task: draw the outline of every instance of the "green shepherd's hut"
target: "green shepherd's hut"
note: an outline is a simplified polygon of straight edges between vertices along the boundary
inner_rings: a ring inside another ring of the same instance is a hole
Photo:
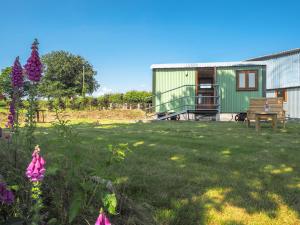
[[[155,64],[151,66],[152,72],[153,85],[152,89],[153,93],[153,104],[152,111],[156,114],[158,119],[179,118],[194,118],[207,117],[219,120],[223,118],[232,118],[234,114],[246,112],[248,107],[250,98],[265,97],[266,93],[266,64],[260,60],[259,62],[253,61],[243,61],[241,62],[196,63],[190,64]]]

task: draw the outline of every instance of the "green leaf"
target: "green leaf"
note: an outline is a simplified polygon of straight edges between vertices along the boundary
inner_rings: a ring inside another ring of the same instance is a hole
[[[94,188],[93,187],[91,184],[93,183],[86,182],[82,182],[79,184],[82,189],[86,192],[90,191]]]
[[[50,219],[47,223],[47,225],[53,225],[57,224],[57,219],[55,218]]]
[[[19,185],[12,185],[8,187],[12,190],[17,191],[19,190]]]
[[[56,175],[56,174],[59,170],[59,168],[55,166],[51,166],[47,168],[46,173],[48,175]]]
[[[83,204],[84,198],[83,200],[83,196],[81,192],[77,192],[77,194],[76,192],[71,200],[71,202],[69,210],[69,223],[71,223],[76,217],[80,211],[81,208]]]
[[[45,66],[43,79],[39,84],[39,91],[42,96],[47,97],[54,97],[58,98],[74,96],[83,94],[81,92],[88,93],[93,93],[100,86],[95,78],[97,72],[93,68],[93,67],[87,60],[80,56],[72,54],[68,52],[62,51],[54,51],[47,54],[42,57],[42,61]],[[84,80],[82,74],[84,65],[85,78]],[[59,106],[66,105],[62,102],[58,102],[64,104],[58,104]]]
[[[103,200],[104,207],[105,207],[110,214],[115,215],[116,215],[117,200],[115,194],[106,194],[102,200]]]

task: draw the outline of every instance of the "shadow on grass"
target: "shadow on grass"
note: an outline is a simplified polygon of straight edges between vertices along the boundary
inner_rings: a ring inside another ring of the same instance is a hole
[[[295,225],[299,222],[300,208],[300,184],[299,153],[300,124],[288,124],[288,130],[279,130],[275,132],[265,126],[259,134],[253,128],[247,129],[244,125],[232,123],[225,123],[161,122],[152,123],[120,124],[106,124],[84,123],[73,126],[85,144],[93,147],[96,151],[101,151],[108,144],[128,143],[132,151],[122,165],[116,165],[112,171],[105,171],[117,180],[126,176],[128,178],[118,185],[125,187],[125,193],[137,202],[145,202],[154,208],[154,215],[159,224],[198,224],[202,225],[211,224],[238,225],[249,224],[252,219],[251,215],[257,215],[258,222],[262,213],[269,221],[283,216],[282,207],[286,206],[288,210],[296,212],[294,220]],[[51,138],[52,128],[39,128],[39,133],[41,140],[46,134]],[[101,162],[101,156],[95,156],[95,160]],[[44,145],[51,145],[51,141],[44,141]],[[246,217],[246,219],[234,218],[236,216]],[[228,213],[233,215],[222,219]],[[106,170],[102,166],[97,169]]]

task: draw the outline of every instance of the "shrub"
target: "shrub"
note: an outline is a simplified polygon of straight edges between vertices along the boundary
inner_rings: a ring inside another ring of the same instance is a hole
[[[106,94],[105,95],[98,97],[99,107],[103,107],[108,108],[109,106],[109,96],[110,95]]]
[[[3,108],[7,106],[7,102],[6,102],[3,100],[1,100],[0,103],[0,107],[4,107]]]
[[[46,100],[39,100],[38,103],[38,108],[43,109],[48,108],[48,101]]]
[[[59,99],[54,99],[53,103],[54,107],[55,108],[62,109],[66,109],[66,105],[62,98],[57,98]]]
[[[28,109],[29,105],[29,104],[28,100],[23,100],[21,103],[21,107],[27,109]]]
[[[132,103],[147,103],[151,102],[151,94],[150,92],[142,91],[129,91],[125,93],[124,98],[125,102]]]
[[[53,99],[49,99],[47,102],[47,106],[48,110],[52,111],[54,108],[54,100]]]
[[[93,98],[91,102],[91,106],[94,107],[98,107],[99,102],[97,98]]]
[[[114,93],[116,94],[110,94],[108,99],[109,101],[109,103],[119,104],[123,103],[123,94],[119,93]]]

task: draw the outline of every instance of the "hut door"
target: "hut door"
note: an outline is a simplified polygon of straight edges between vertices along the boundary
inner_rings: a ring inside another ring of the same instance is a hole
[[[197,109],[212,109],[214,106],[214,100],[215,102],[214,93],[214,69],[212,68],[202,68],[198,71],[197,98]]]

